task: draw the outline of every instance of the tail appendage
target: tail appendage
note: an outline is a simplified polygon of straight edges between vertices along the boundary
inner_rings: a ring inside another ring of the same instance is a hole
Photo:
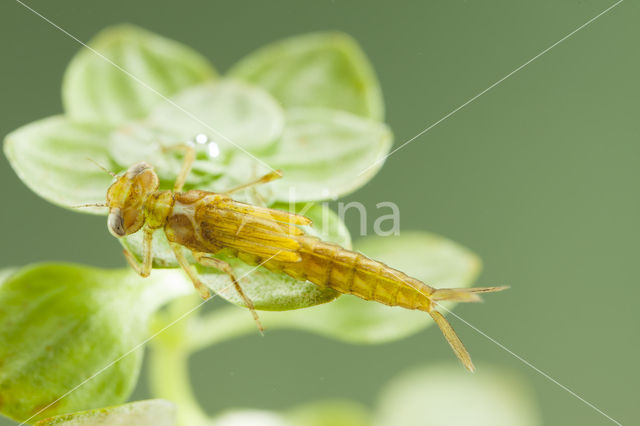
[[[439,327],[444,336],[458,358],[469,372],[475,371],[475,368],[468,352],[452,327],[442,314],[435,309],[437,302],[444,301],[467,302],[478,302],[482,300],[478,294],[501,291],[509,287],[483,287],[477,288],[435,289],[429,298],[434,302],[433,306],[428,312]]]
[[[467,288],[455,288],[451,289],[449,288],[435,289],[430,298],[434,301],[477,302],[482,300],[479,294],[502,291],[509,287],[503,286],[501,287],[489,287]]]

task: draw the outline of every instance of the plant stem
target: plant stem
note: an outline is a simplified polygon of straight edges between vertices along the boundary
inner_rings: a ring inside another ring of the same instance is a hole
[[[167,329],[150,343],[149,373],[151,390],[154,396],[172,401],[178,406],[178,426],[199,426],[210,425],[211,421],[196,400],[190,381],[188,364],[190,355],[209,346],[241,335],[257,332],[256,326],[247,310],[236,306],[224,307],[203,315],[196,313],[177,321],[181,317],[199,303],[199,299],[178,299],[171,303],[166,311],[158,315],[156,329]],[[268,327],[274,329],[287,324],[287,321],[278,321],[282,316],[277,313],[261,312],[261,316],[269,318]]]
[[[228,306],[196,318],[191,321],[186,339],[186,350],[192,353],[228,339],[256,331],[256,326],[247,310],[234,306]]]
[[[190,353],[186,346],[186,335],[191,323],[198,313],[192,313],[193,317],[184,317],[184,313],[191,310],[201,302],[198,298],[188,297],[173,301],[168,307],[166,311],[157,315],[155,329],[165,330],[150,343],[149,367],[149,377],[151,390],[154,396],[172,401],[177,405],[178,426],[203,426],[210,423],[206,414],[199,405],[192,390],[189,374],[188,364]]]
[[[150,383],[153,394],[160,398],[169,400],[177,404],[177,425],[182,426],[203,426],[208,423],[208,419],[196,400],[191,387],[188,368],[188,354],[179,348],[165,345],[161,343],[151,345],[149,370],[150,376]]]

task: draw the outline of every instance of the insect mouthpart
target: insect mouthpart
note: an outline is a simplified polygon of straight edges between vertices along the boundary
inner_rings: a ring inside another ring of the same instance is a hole
[[[114,208],[109,212],[108,219],[108,229],[112,235],[118,238],[125,236],[124,221],[120,208]]]

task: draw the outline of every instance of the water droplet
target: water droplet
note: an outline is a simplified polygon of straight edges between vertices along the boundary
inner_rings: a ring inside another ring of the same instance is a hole
[[[219,156],[220,154],[220,150],[218,146],[214,141],[210,141],[207,146],[209,158],[215,158]]]
[[[204,134],[199,134],[195,136],[195,142],[199,144],[205,144],[210,141],[209,140],[208,136]]]

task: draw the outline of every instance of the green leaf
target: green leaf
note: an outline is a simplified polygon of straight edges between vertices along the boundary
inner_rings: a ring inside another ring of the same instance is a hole
[[[207,60],[189,47],[131,25],[120,25],[105,29],[89,42],[89,48],[84,48],[75,55],[68,67],[63,80],[63,102],[67,113],[75,120],[82,121],[118,124],[131,119],[144,117],[154,105],[164,101],[162,96],[169,96],[186,88],[214,78],[216,73]],[[184,114],[177,107],[176,114]]]
[[[279,313],[267,316],[264,320],[266,327],[297,328],[353,343],[380,343],[399,339],[411,335],[432,324],[431,320],[426,313],[419,311],[411,311],[397,307],[391,307],[370,301],[366,301],[350,295],[346,295],[329,304],[312,307],[303,311],[295,311]],[[448,239],[432,234],[420,232],[406,232],[399,236],[379,237],[369,237],[357,242],[355,248],[370,257],[385,263],[435,287],[467,287],[471,285],[480,271],[480,261],[473,253]],[[445,304],[449,309],[453,304]]]
[[[383,120],[383,104],[381,92],[376,76],[366,56],[356,42],[348,35],[334,32],[308,34],[279,41],[261,48],[244,58],[231,69],[228,75],[262,86],[273,94],[286,108],[297,107],[319,107],[343,110],[377,120]]]
[[[8,268],[4,268],[0,269],[0,286],[18,270],[18,268],[12,267],[6,267]]]
[[[271,272],[262,267],[250,266],[237,259],[222,255],[217,256],[230,263],[245,293],[252,301],[257,309],[281,311],[301,308],[329,302],[339,295],[333,290],[321,288],[311,283],[296,280],[283,274]],[[334,242],[350,248],[350,237],[348,231],[337,215],[326,206],[309,204],[311,208],[307,209],[304,204],[294,205],[295,210],[304,214],[314,221],[314,227],[305,227],[305,231],[311,235],[317,236],[325,240]],[[207,285],[224,298],[236,304],[244,306],[242,300],[231,285],[231,282],[227,275],[213,269],[198,266],[201,278]],[[162,231],[154,233],[153,249],[154,257],[154,265],[162,267],[178,267],[177,262]],[[139,232],[120,240],[128,248],[140,259],[142,251],[142,234]],[[276,204],[274,208],[289,210],[285,204]]]
[[[276,199],[284,201],[288,200],[305,201],[335,198],[354,191],[368,182],[382,166],[384,157],[388,153],[392,143],[392,134],[386,125],[349,114],[344,112],[320,109],[295,109],[288,112],[285,130],[275,152],[262,158],[272,167],[284,170],[284,178],[272,183],[272,189]]]
[[[368,411],[365,407],[352,402],[335,400],[337,401],[325,401],[312,403],[297,407],[286,414],[286,418],[290,420],[291,424],[297,426],[371,426],[371,419]]]
[[[126,425],[147,426],[176,426],[176,408],[174,404],[168,401],[159,399],[154,400],[138,401],[132,403],[116,406],[57,416],[37,422],[35,426],[122,426]]]
[[[534,402],[532,392],[519,377],[507,371],[480,365],[476,374],[470,374],[456,364],[448,363],[411,370],[394,379],[382,394],[374,425],[379,426],[395,425],[410,426],[439,426],[462,425],[487,426],[538,426],[542,424]]]
[[[11,133],[5,138],[4,151],[10,163],[21,180],[36,193],[50,202],[67,208],[84,203],[104,202],[107,189],[112,180],[111,176],[93,163],[89,159],[109,168],[113,167],[105,146],[111,128],[100,125],[73,122],[62,116],[53,116],[24,126]],[[92,213],[104,213],[104,209],[82,209]]]
[[[42,264],[26,267],[10,276],[0,287],[0,413],[17,421],[36,420],[53,415],[121,403],[127,398],[136,383],[142,357],[142,343],[148,333],[148,318],[165,301],[186,293],[188,288],[185,281],[177,271],[154,272],[155,276],[145,280],[127,270],[105,270],[65,264]]]
[[[190,112],[192,116],[176,112],[175,107],[167,103],[160,103],[144,122],[127,122],[110,136],[109,153],[122,168],[143,160],[152,164],[163,181],[173,181],[181,169],[183,154],[177,150],[167,151],[162,149],[193,140],[195,136],[202,134],[208,136],[209,142],[195,145],[199,155],[188,178],[188,184],[199,185],[199,189],[212,189],[205,183],[229,171],[226,165],[231,155],[236,154],[257,161],[248,151],[258,153],[272,146],[281,135],[284,124],[284,115],[278,103],[265,91],[239,82],[224,81],[217,83],[210,83],[187,89],[172,99]],[[247,165],[243,168],[245,181],[249,179],[251,166]]]
[[[173,100],[194,114],[198,119],[175,113],[175,108],[167,104],[160,104],[152,112],[146,121],[182,136],[182,140],[189,140],[198,134],[206,134],[219,145],[222,150],[235,149],[246,149],[254,152],[262,150],[275,142],[282,132],[284,125],[284,115],[280,106],[275,99],[262,89],[238,81],[225,80],[215,83],[209,83],[188,89],[178,94]]]
[[[117,128],[108,136],[107,151],[119,168],[125,169],[132,165],[142,161],[146,162],[152,166],[161,180],[161,189],[170,189],[181,169],[183,162],[183,152],[178,149],[164,151],[165,147],[174,146],[187,141],[176,134],[172,134],[165,129],[156,127],[141,121],[131,121]],[[200,172],[203,163],[202,159],[204,152],[198,148],[197,153],[197,159],[194,163],[194,167],[187,180],[188,184],[200,187],[209,180],[213,178],[213,169],[217,168],[218,175],[223,167],[219,159],[210,159],[205,156],[206,165],[211,168],[212,176],[203,176]]]

